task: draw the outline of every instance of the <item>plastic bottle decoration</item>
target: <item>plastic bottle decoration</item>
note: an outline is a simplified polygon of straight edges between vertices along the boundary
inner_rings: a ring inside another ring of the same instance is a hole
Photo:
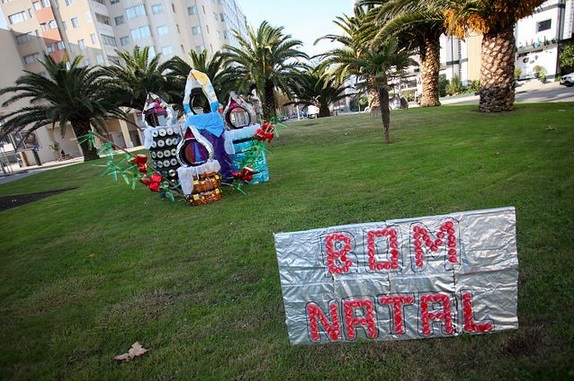
[[[225,134],[227,152],[231,155],[233,172],[234,177],[248,184],[252,184],[261,183],[269,181],[269,172],[265,153],[265,149],[262,145],[262,139],[257,138],[256,134],[261,132],[261,126],[256,120],[256,115],[253,106],[247,102],[241,97],[231,91],[228,103],[224,111],[224,117],[227,127]],[[271,141],[272,137],[263,140]],[[273,136],[273,130],[269,133]]]
[[[156,170],[163,178],[169,182],[170,187],[176,187],[178,183],[177,169],[180,165],[177,159],[177,147],[181,140],[180,128],[176,123],[175,113],[172,107],[157,95],[153,93],[148,93],[142,114],[142,120],[146,127],[144,131],[144,147],[149,150],[153,165]]]
[[[223,119],[217,111],[219,105],[212,85],[209,79],[205,74],[192,69],[188,77],[185,90],[183,108],[187,112],[183,137],[177,148],[177,159],[181,166],[177,170],[180,183],[183,192],[189,205],[204,205],[218,200],[223,196],[220,188],[221,178],[222,162],[228,165],[227,171],[231,173],[230,160],[224,149],[223,126]],[[210,112],[205,114],[200,114],[197,110],[193,110],[190,103],[200,92],[208,99]],[[218,161],[218,154],[223,159]]]
[[[221,168],[221,174],[224,180],[232,180],[231,159],[225,149],[224,126],[224,122],[221,115],[218,111],[219,105],[216,95],[210,80],[205,73],[195,70],[191,70],[188,77],[186,84],[183,103],[183,107],[186,114],[185,127],[193,125],[200,134],[213,146],[214,158],[219,161]],[[207,99],[207,106],[202,108],[196,107],[195,101],[200,97]]]

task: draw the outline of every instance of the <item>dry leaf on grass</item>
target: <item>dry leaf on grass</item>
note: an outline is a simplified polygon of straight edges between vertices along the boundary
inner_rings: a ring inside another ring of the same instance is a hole
[[[139,342],[135,342],[131,347],[128,352],[121,355],[115,356],[114,359],[121,362],[126,362],[130,361],[134,358],[142,355],[148,351],[148,349],[143,348],[141,344]]]

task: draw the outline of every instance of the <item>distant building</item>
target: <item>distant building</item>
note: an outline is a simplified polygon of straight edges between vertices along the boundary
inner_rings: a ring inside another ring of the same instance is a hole
[[[521,69],[521,79],[534,78],[534,68],[538,66],[544,69],[549,79],[561,74],[559,64],[559,55],[562,44],[572,41],[574,36],[574,0],[552,0],[544,3],[533,15],[520,20],[517,24],[515,30],[516,45],[517,49],[516,67]]]
[[[70,58],[82,55],[85,66],[108,65],[120,62],[117,51],[130,51],[136,46],[149,46],[152,54],[161,53],[162,62],[176,55],[185,58],[190,50],[200,51],[207,50],[211,55],[227,44],[238,45],[231,31],[236,29],[242,36],[247,34],[245,18],[237,0],[31,0],[3,0],[0,5],[10,32],[1,36],[3,45],[13,45],[5,51],[12,51],[13,55],[20,64],[15,72],[2,71],[0,83],[5,87],[13,84],[13,80],[22,74],[21,69],[42,74],[43,67],[38,61],[45,52],[56,60],[61,60],[66,53]],[[120,146],[129,147],[140,145],[141,137],[139,131],[133,126],[121,121],[113,121],[108,127],[110,139]],[[41,156],[47,157],[52,154],[47,148],[52,142],[41,139]],[[76,143],[70,153],[80,155],[79,148]],[[0,117],[8,111],[0,108]],[[55,136],[48,139],[61,140]]]

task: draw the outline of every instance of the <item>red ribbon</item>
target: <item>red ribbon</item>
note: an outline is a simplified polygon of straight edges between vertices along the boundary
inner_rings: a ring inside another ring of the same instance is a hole
[[[262,125],[256,132],[254,136],[257,140],[262,141],[266,141],[269,143],[273,140],[274,136],[274,129],[275,129],[274,125],[270,123],[266,120]]]
[[[246,183],[248,183],[253,180],[253,176],[255,172],[254,170],[248,167],[243,167],[241,171],[237,172],[232,172],[233,177]]]
[[[148,187],[151,191],[155,192],[159,192],[162,179],[162,175],[156,172],[157,173],[152,174],[151,178],[147,176],[143,176],[139,181]]]
[[[138,154],[131,162],[137,165],[139,173],[147,173],[147,160],[148,160],[147,156],[142,154]]]

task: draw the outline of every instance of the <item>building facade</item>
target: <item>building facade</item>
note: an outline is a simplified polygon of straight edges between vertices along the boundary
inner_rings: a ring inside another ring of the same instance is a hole
[[[533,15],[520,20],[515,27],[515,35],[517,51],[516,66],[521,72],[521,79],[533,78],[538,70],[534,70],[542,68],[550,80],[561,73],[559,62],[560,47],[564,43],[572,40],[574,36],[574,0],[551,0],[544,3]]]
[[[9,74],[5,71],[1,74],[3,88],[13,84],[13,80],[22,74],[21,69],[42,74],[43,68],[39,61],[45,52],[58,61],[66,55],[72,59],[81,55],[85,66],[120,64],[118,51],[132,51],[135,46],[148,46],[152,55],[161,54],[161,62],[166,61],[176,55],[185,58],[191,50],[200,51],[206,50],[213,55],[225,45],[238,45],[231,31],[235,30],[246,36],[246,20],[237,0],[6,0],[1,0],[1,7],[10,35],[3,34],[3,44],[12,44],[19,62],[19,73]],[[108,125],[109,137],[113,142],[123,147],[132,147],[141,144],[141,134],[137,128],[122,121],[114,120]],[[40,153],[47,159],[52,154],[47,146],[60,139],[51,136],[52,142],[47,142],[42,139]],[[73,155],[80,155],[79,147],[74,143],[74,148],[68,152]],[[0,109],[0,117],[9,110]]]

